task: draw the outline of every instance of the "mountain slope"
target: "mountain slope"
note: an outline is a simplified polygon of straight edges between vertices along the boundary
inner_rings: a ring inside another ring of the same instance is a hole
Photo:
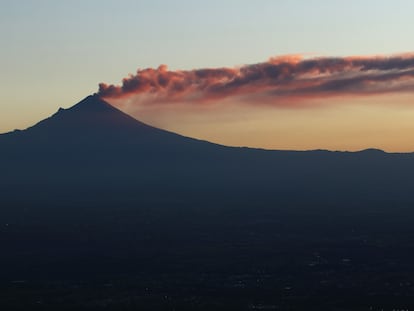
[[[182,136],[152,127],[138,121],[118,110],[101,99],[96,95],[91,95],[69,109],[61,109],[52,116],[23,131],[16,131],[0,135],[0,139],[10,142],[11,146],[16,146],[16,141],[22,146],[25,144],[40,144],[52,146],[57,146],[91,144],[95,147],[114,144],[137,144],[154,145],[161,144],[168,145],[169,143],[176,144],[182,144],[191,140]]]
[[[17,131],[0,135],[0,144],[2,151],[0,162],[6,178],[2,179],[6,183],[22,183],[26,184],[49,183],[52,179],[54,185],[66,180],[76,184],[83,183],[99,184],[103,182],[99,177],[113,178],[123,178],[125,182],[135,174],[135,170],[149,170],[152,163],[172,168],[177,162],[190,161],[194,152],[202,154],[211,149],[222,148],[213,144],[192,139],[151,127],[138,121],[116,109],[100,99],[96,96],[89,96],[73,107],[68,109],[61,109],[52,116],[23,131]]]
[[[3,173],[1,183],[4,194],[21,191],[55,193],[63,191],[94,193],[100,189],[114,193],[127,193],[128,197],[145,196],[152,192],[171,193],[182,198],[188,195],[211,193],[212,197],[225,194],[233,197],[243,197],[248,200],[252,197],[270,197],[283,200],[298,199],[304,201],[308,198],[323,200],[333,200],[340,198],[351,200],[365,198],[373,199],[394,198],[411,199],[411,175],[414,171],[414,154],[389,154],[373,149],[355,153],[319,151],[298,152],[288,151],[272,151],[244,148],[231,148],[185,137],[149,126],[136,120],[113,107],[93,94],[69,109],[61,109],[54,115],[25,130],[0,135],[0,167]],[[136,189],[142,189],[137,195]]]

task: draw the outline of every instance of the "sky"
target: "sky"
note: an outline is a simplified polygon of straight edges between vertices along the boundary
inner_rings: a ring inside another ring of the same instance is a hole
[[[414,2],[407,0],[384,1],[284,0],[246,1],[242,0],[178,1],[42,0],[8,1],[0,0],[0,132],[25,128],[54,113],[60,107],[67,108],[101,88],[101,94],[110,103],[144,122],[189,136],[229,145],[265,148],[306,150],[310,149],[355,150],[375,148],[398,152],[414,151],[414,91],[412,77],[414,44],[409,35],[414,29],[412,18]],[[180,93],[172,92],[172,84],[154,86],[152,78],[162,79],[165,75],[181,80]],[[268,68],[279,71],[277,75],[254,77]],[[213,79],[200,78],[202,73],[222,74],[224,67],[226,74]],[[123,79],[130,82],[129,88],[121,87]],[[119,93],[107,92],[110,85]]]

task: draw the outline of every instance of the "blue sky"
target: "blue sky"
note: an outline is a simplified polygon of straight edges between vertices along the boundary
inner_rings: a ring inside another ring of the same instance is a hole
[[[330,56],[372,54],[387,54],[414,51],[414,44],[410,36],[414,28],[412,17],[414,2],[406,0],[387,1],[279,0],[246,1],[242,0],[180,1],[115,1],[75,0],[71,1],[47,0],[6,1],[0,0],[0,37],[2,41],[0,59],[0,132],[28,126],[54,112],[59,106],[68,107],[96,90],[99,82],[117,83],[129,73],[134,73],[137,68],[156,67],[160,64],[166,64],[172,69],[184,69],[240,65],[264,61],[273,55],[300,53]]]

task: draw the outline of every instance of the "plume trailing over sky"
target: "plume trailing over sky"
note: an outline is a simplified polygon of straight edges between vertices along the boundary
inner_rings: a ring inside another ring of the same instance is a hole
[[[282,102],[282,98],[313,98],[333,96],[372,95],[397,92],[414,92],[414,53],[387,56],[318,57],[314,58],[306,58],[300,55],[290,55],[274,57],[265,62],[229,68],[209,68],[189,70],[168,70],[167,65],[161,65],[157,68],[139,69],[135,75],[130,75],[122,80],[122,85],[109,85],[104,83],[100,83],[98,94],[104,98],[121,98],[139,95],[147,95],[145,103],[155,102],[160,103],[184,102],[201,103],[213,100],[234,97],[246,97],[251,102],[259,101],[277,105]]]

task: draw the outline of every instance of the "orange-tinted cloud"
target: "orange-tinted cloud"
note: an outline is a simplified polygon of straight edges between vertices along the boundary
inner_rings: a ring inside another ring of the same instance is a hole
[[[142,94],[151,95],[151,101],[164,102],[203,102],[215,99],[226,98],[234,96],[248,96],[250,100],[255,99],[269,103],[281,104],[280,98],[300,98],[354,95],[367,95],[398,92],[414,92],[414,54],[403,54],[392,56],[367,56],[306,58],[296,55],[290,55],[271,58],[266,62],[232,68],[215,68],[169,71],[165,65],[161,65],[156,69],[150,68],[138,70],[136,74],[123,79],[122,85],[118,86],[100,83],[98,94],[104,98],[119,98]]]

